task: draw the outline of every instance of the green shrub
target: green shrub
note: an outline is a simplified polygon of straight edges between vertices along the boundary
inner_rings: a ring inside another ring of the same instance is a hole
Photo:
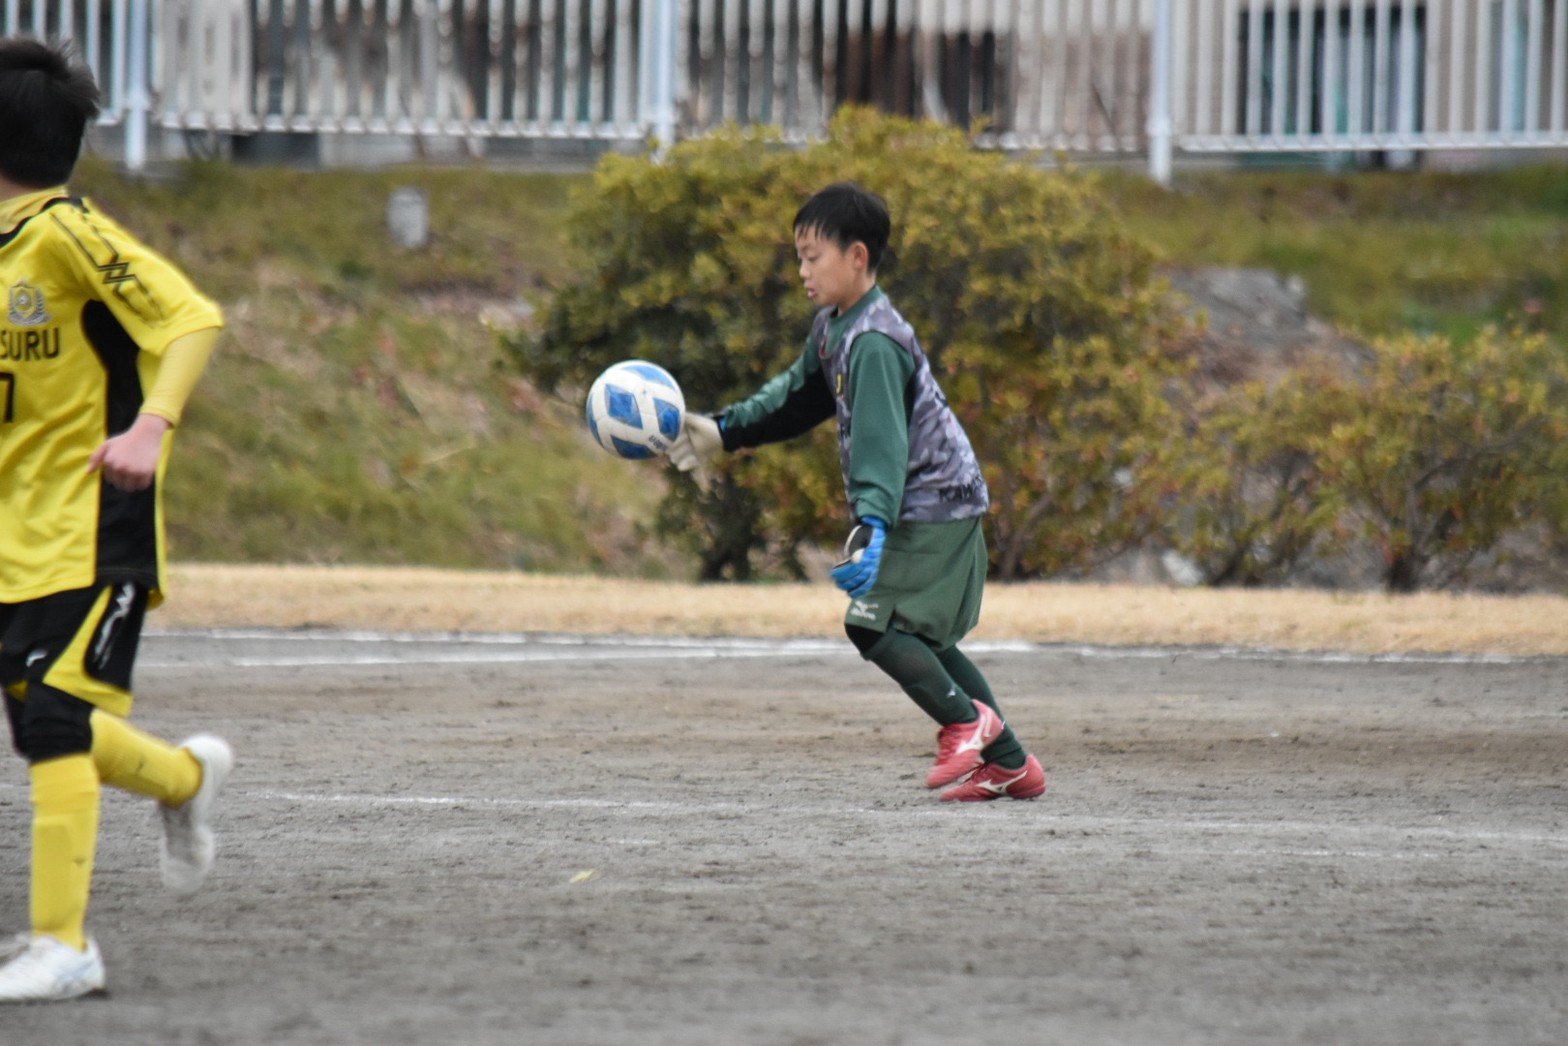
[[[1233,386],[1194,410],[1187,438],[1169,441],[1152,474],[1168,485],[1171,508],[1166,541],[1196,565],[1206,583],[1215,586],[1255,586],[1282,582],[1339,547],[1337,528],[1343,507],[1340,495],[1329,487],[1320,465],[1324,441],[1345,408],[1342,373],[1323,365],[1295,367],[1275,382],[1256,380]]]
[[[1153,274],[1153,252],[1125,232],[1091,176],[1048,172],[972,147],[956,129],[847,108],[837,117],[826,141],[799,151],[786,149],[772,133],[732,130],[674,147],[663,162],[611,156],[597,168],[590,191],[575,198],[568,225],[576,268],[550,301],[539,333],[511,338],[510,351],[525,375],[547,387],[585,388],[598,369],[628,356],[647,356],[672,369],[694,409],[714,409],[750,393],[800,353],[812,308],[799,289],[790,220],[807,195],[833,181],[855,180],[887,198],[895,233],[880,281],[919,335],[953,407],[968,428],[993,488],[994,572],[1010,578],[1084,569],[1137,541],[1156,524],[1157,500],[1124,478],[1149,456],[1170,424],[1168,393],[1184,366],[1178,348],[1183,327]],[[677,482],[659,514],[663,532],[698,544],[704,578],[751,576],[753,555],[770,547],[784,573],[798,573],[800,543],[835,539],[844,527],[843,493],[829,425],[793,444],[721,461],[713,487]]]
[[[1375,361],[1362,381],[1347,382],[1338,390],[1340,419],[1320,446],[1319,466],[1369,538],[1383,553],[1383,580],[1389,591],[1404,592],[1456,582],[1475,556],[1495,548],[1504,534],[1525,525],[1560,486],[1551,462],[1568,430],[1568,360],[1541,335],[1501,334],[1492,329],[1470,342],[1457,343],[1441,338],[1398,337],[1375,344]]]

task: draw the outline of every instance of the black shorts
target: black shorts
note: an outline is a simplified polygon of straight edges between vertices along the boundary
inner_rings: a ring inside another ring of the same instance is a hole
[[[63,592],[17,604],[0,604],[0,682],[8,696],[25,700],[29,685],[41,684],[123,718],[129,714],[132,705],[131,678],[148,603],[148,589],[134,582],[101,582],[88,588]]]

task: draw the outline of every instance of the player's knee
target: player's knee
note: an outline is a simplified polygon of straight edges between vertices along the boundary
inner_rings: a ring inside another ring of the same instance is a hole
[[[844,627],[848,637],[860,653],[863,658],[870,659],[874,648],[881,642],[885,634],[881,632],[850,623],[846,623]]]
[[[92,707],[88,702],[36,682],[29,685],[27,699],[20,701],[7,696],[7,709],[12,728],[13,745],[19,754],[32,763],[91,751],[92,746],[91,719]]]

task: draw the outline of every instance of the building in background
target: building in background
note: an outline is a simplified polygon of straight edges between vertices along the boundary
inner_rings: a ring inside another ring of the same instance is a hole
[[[1315,158],[1334,163],[1480,163],[1568,149],[1568,0],[393,0],[0,0],[3,31],[77,38],[109,90],[103,141],[135,165],[142,142],[153,158],[193,150],[327,163],[460,155],[582,162],[607,149],[641,149],[730,123],[776,125],[796,141],[819,135],[837,107],[851,101],[973,128],[982,145],[1147,164],[1161,178],[1174,162],[1253,156]]]

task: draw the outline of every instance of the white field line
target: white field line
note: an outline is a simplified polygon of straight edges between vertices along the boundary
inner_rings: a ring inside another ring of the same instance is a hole
[[[591,810],[640,816],[707,819],[740,814],[763,816],[775,812],[807,816],[815,823],[852,818],[898,821],[977,816],[975,807],[881,808],[834,804],[762,804],[754,802],[686,802],[659,800],[394,795],[371,793],[324,793],[277,790],[255,790],[234,793],[263,802],[345,806],[367,809],[398,807],[454,807],[503,810]],[[1568,833],[1508,831],[1466,826],[1404,826],[1388,824],[1335,825],[1300,821],[1247,822],[1230,820],[1172,821],[1168,818],[1100,815],[1046,815],[1025,828],[1013,817],[1004,822],[1008,832],[1033,829],[1100,837],[1143,829],[1192,838],[1211,836],[1311,837],[1324,835],[1366,837],[1396,836],[1409,843],[1468,843],[1484,850],[1499,848],[1519,850],[1540,849],[1568,852]],[[1388,851],[1304,848],[1288,851],[1298,855],[1391,857]],[[1405,855],[1438,858],[1452,855],[1434,852]]]
[[[143,657],[138,666],[162,669],[199,668],[214,664],[232,667],[304,667],[514,663],[660,659],[680,660],[785,657],[804,655],[858,655],[848,641],[798,638],[601,636],[303,630],[211,630],[147,631],[146,636],[171,639],[192,638],[213,640],[219,648],[195,660]],[[963,644],[969,653],[1032,653],[1047,657],[1121,660],[1182,659],[1205,661],[1284,661],[1300,663],[1389,664],[1518,664],[1562,659],[1533,655],[1441,653],[1390,653],[1382,654],[1233,647],[1124,647],[1003,640],[979,640]],[[221,646],[234,642],[263,642],[283,645],[378,646],[386,649],[369,654],[252,654],[226,658]],[[446,650],[415,649],[446,645]]]
[[[821,640],[758,640],[724,637],[702,639],[635,637],[530,636],[497,634],[234,630],[216,630],[199,632],[147,632],[149,636],[213,639],[217,646],[201,650],[197,659],[140,658],[138,667],[165,669],[202,669],[220,665],[226,667],[309,667],[524,663],[671,659],[680,660],[778,657],[854,653],[852,645]],[[256,642],[344,647],[367,646],[379,649],[372,653],[270,654],[225,655],[223,643]]]
[[[1345,825],[1299,821],[1248,822],[1231,820],[1179,821],[1158,817],[1042,813],[1037,820],[1022,823],[1016,816],[988,817],[984,807],[875,808],[840,804],[762,804],[754,802],[695,802],[577,798],[541,798],[317,792],[261,789],[228,791],[229,800],[302,806],[332,806],[363,810],[453,808],[499,811],[558,811],[589,810],[644,819],[704,820],[748,814],[754,819],[780,813],[807,817],[816,824],[861,820],[912,824],[967,816],[969,830],[983,832],[989,824],[998,826],[1010,836],[1051,833],[1051,846],[1077,850],[1085,840],[1098,840],[1124,850],[1130,846],[1164,856],[1271,856],[1298,859],[1349,859],[1379,861],[1442,861],[1468,857],[1496,861],[1502,852],[1514,857],[1559,860],[1568,855],[1568,832],[1503,831],[1473,826],[1406,826],[1390,824]],[[1250,838],[1266,845],[1233,849],[1204,842]],[[1327,836],[1355,842],[1356,846],[1326,847],[1317,842]],[[1378,849],[1378,840],[1388,838],[1410,848]],[[0,792],[25,793],[24,785],[0,783]],[[656,840],[622,839],[620,845],[654,845]],[[1013,809],[1011,804],[998,804],[993,814]],[[1465,849],[1428,849],[1445,844]]]
[[[214,666],[250,668],[342,667],[403,665],[408,666],[437,665],[607,661],[734,659],[797,656],[797,652],[758,650],[705,651],[699,650],[672,651],[606,648],[595,650],[557,651],[534,650],[494,651],[409,652],[396,655],[243,656],[235,657],[218,656],[208,661],[161,661],[151,658],[139,662],[138,667],[162,669],[188,669],[209,670]]]

